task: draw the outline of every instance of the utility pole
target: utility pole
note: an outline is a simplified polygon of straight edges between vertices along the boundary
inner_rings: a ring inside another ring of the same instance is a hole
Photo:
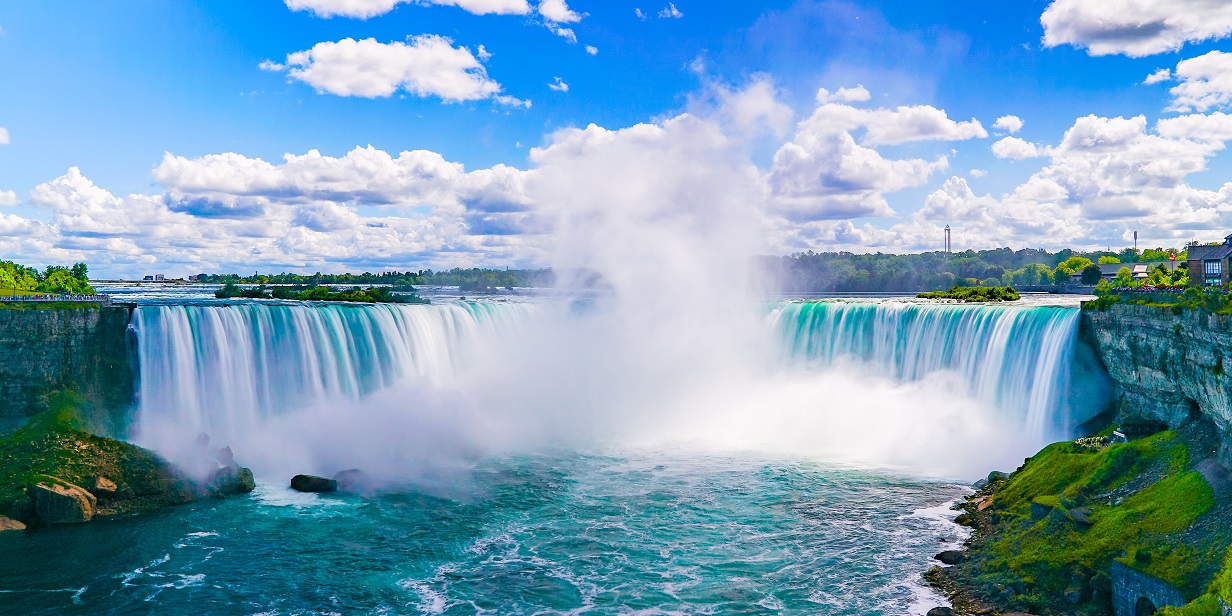
[[[951,227],[947,224],[944,229],[944,251],[946,255],[952,254],[951,235]]]
[[[1134,249],[1136,253],[1138,250],[1138,232],[1134,230],[1133,236],[1134,234]]]

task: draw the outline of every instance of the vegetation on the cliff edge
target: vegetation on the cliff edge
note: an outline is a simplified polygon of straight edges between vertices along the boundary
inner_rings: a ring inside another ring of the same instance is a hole
[[[982,286],[968,287],[955,286],[946,291],[924,292],[917,294],[918,298],[933,299],[953,299],[968,302],[991,302],[1016,301],[1020,299],[1020,295],[1011,287],[986,287]]]
[[[149,451],[128,443],[91,434],[83,429],[82,411],[86,404],[78,395],[67,392],[58,392],[50,396],[50,410],[33,417],[25,426],[0,440],[0,515],[28,522],[33,518],[26,488],[48,477],[54,477],[77,485],[88,486],[94,477],[103,477],[115,482],[123,498],[114,499],[97,513],[104,516],[146,511],[194,500],[193,484],[166,461]]]
[[[96,293],[88,281],[88,269],[85,263],[77,263],[70,267],[56,266],[49,266],[42,271],[9,261],[0,261],[0,295],[22,295],[32,293],[61,294],[91,294]]]
[[[1118,288],[1102,283],[1095,288],[1096,299],[1082,302],[1082,309],[1103,311],[1114,305],[1121,304],[1151,306],[1168,308],[1177,314],[1187,311],[1196,311],[1209,314],[1232,315],[1232,290],[1222,287],[1161,288],[1152,290]]]
[[[962,563],[950,568],[931,570],[929,580],[956,596],[956,604],[988,608],[1062,614],[1110,614],[1110,567],[1114,560],[1177,586],[1196,609],[1211,602],[1217,592],[1232,592],[1232,571],[1224,570],[1225,551],[1232,538],[1226,519],[1232,511],[1227,499],[1219,499],[1195,467],[1189,451],[1210,451],[1209,437],[1193,428],[1177,432],[1169,431],[1126,443],[1105,445],[1102,440],[1057,443],[1042,450],[1004,480],[983,488],[969,500],[959,521],[977,528]]]
[[[348,302],[369,303],[400,303],[425,304],[430,302],[414,293],[413,288],[408,292],[398,293],[387,287],[372,287],[365,289],[359,287],[338,291],[325,286],[299,287],[275,287],[267,290],[265,285],[244,289],[230,281],[215,292],[215,297],[221,299],[237,298]]]

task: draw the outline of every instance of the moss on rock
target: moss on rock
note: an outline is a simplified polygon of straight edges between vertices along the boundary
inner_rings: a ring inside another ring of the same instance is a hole
[[[27,489],[41,481],[56,480],[82,486],[93,486],[99,476],[116,483],[115,496],[99,499],[96,516],[105,517],[156,510],[165,506],[190,502],[198,497],[196,485],[168,462],[152,452],[128,443],[91,434],[83,430],[79,410],[84,403],[80,397],[69,393],[58,393],[51,396],[51,409],[34,417],[23,427],[0,440],[0,514],[28,523],[37,521],[30,506]]]
[[[928,580],[966,605],[987,605],[999,610],[1062,614],[1111,614],[1109,571],[1114,560],[1179,587],[1187,600],[1202,600],[1192,609],[1219,603],[1210,582],[1221,569],[1230,534],[1222,519],[1232,508],[1220,503],[1202,475],[1190,468],[1189,435],[1170,431],[1134,441],[1097,448],[1070,442],[1052,444],[1028,460],[1007,479],[982,488],[964,506],[967,518],[977,530],[968,544],[968,558],[957,566],[931,571]],[[1219,574],[1228,577],[1232,594],[1232,567]]]

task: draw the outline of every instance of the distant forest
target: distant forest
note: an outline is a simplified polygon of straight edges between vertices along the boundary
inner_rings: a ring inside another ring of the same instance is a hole
[[[1060,282],[1083,282],[1092,285],[1099,281],[1098,263],[1129,263],[1167,261],[1171,252],[1183,263],[1186,250],[1157,248],[1138,251],[1130,248],[1117,252],[1079,252],[1067,249],[1053,253],[1036,249],[999,249],[953,253],[933,252],[918,254],[887,254],[819,253],[809,252],[783,257],[758,257],[758,269],[776,282],[777,289],[786,292],[822,293],[827,292],[912,292],[942,290],[958,285],[1012,286],[1016,287],[1050,285]]]
[[[1140,251],[1135,250],[1080,252],[1067,249],[1056,252],[1034,249],[1015,250],[1001,248],[948,254],[941,252],[909,254],[802,253],[785,257],[757,256],[754,271],[755,282],[769,282],[766,286],[782,292],[912,292],[945,290],[955,286],[1003,286],[1026,287],[1068,282],[1095,284],[1100,279],[1096,264],[1168,261],[1170,252],[1182,263],[1187,253],[1184,249],[1153,248]],[[446,271],[422,270],[418,271],[351,274],[264,274],[244,276],[236,274],[201,274],[197,281],[218,284],[332,285],[457,286],[464,291],[481,291],[506,288],[551,287],[557,278],[551,269],[507,270],[475,268]]]
[[[342,285],[445,286],[457,286],[466,291],[479,291],[500,288],[531,287],[547,287],[555,283],[552,271],[548,269],[526,270],[504,270],[473,268],[469,269],[455,268],[447,271],[422,270],[414,272],[393,271],[378,273],[365,272],[360,274],[327,274],[317,273],[309,275],[287,273],[244,276],[236,274],[201,274],[196,278],[198,282],[218,284],[284,284],[309,286],[330,285]]]

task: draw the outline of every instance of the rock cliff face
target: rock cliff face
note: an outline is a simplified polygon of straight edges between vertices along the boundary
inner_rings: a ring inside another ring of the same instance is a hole
[[[1232,316],[1206,314],[1191,309],[1179,314],[1167,307],[1118,304],[1103,310],[1083,309],[1080,333],[1096,350],[1115,386],[1115,400],[1118,417],[1122,419],[1155,419],[1174,427],[1199,417],[1209,419],[1225,437],[1225,444],[1232,429],[1232,376],[1226,372],[1232,369]],[[1222,457],[1227,460],[1229,452],[1225,450]]]
[[[30,417],[46,409],[46,394],[59,389],[70,389],[82,395],[91,407],[88,418],[92,429],[113,434],[119,430],[122,414],[133,402],[134,378],[128,355],[127,330],[130,314],[128,307],[68,306],[0,309],[0,434],[20,426]]]

